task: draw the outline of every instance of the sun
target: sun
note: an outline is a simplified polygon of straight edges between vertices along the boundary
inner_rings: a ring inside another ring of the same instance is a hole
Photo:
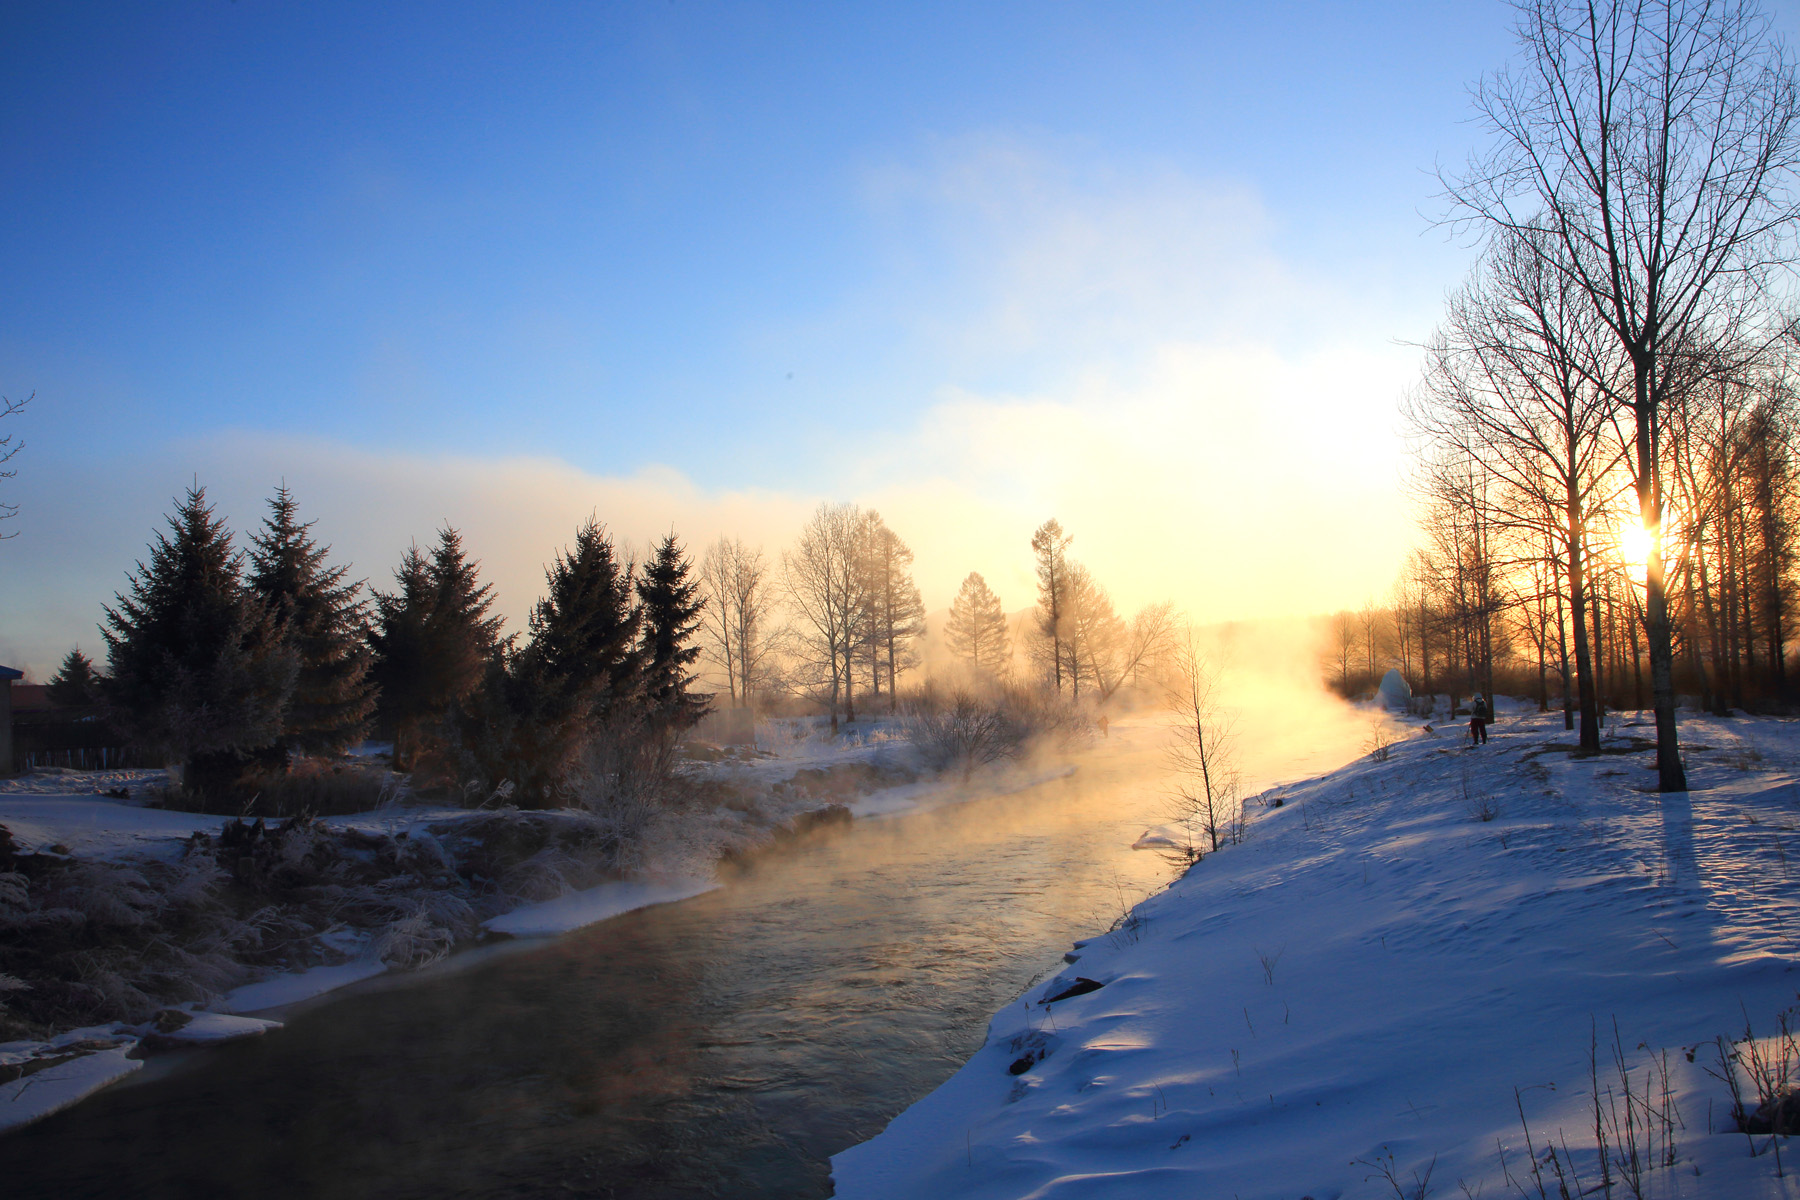
[[[1622,556],[1635,575],[1641,576],[1645,571],[1652,544],[1651,534],[1636,520],[1628,520],[1622,524],[1620,548]]]

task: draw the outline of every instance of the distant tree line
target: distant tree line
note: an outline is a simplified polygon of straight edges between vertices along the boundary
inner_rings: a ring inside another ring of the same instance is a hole
[[[836,726],[862,709],[889,713],[920,660],[926,617],[907,544],[875,511],[844,503],[821,504],[776,563],[738,538],[719,538],[695,564],[672,533],[652,546],[640,564],[593,518],[553,557],[524,631],[508,634],[458,530],[445,526],[430,546],[408,546],[387,589],[366,587],[319,542],[284,485],[243,549],[198,485],[180,500],[104,616],[105,674],[77,649],[67,655],[50,687],[58,706],[100,713],[140,750],[182,765],[184,789],[220,805],[253,793],[298,760],[338,756],[375,734],[392,740],[392,764],[417,782],[475,800],[503,795],[522,805],[555,805],[640,795],[670,773],[678,744],[714,704],[814,703]],[[1053,519],[1031,538],[1039,585],[1035,611],[1016,626],[979,572],[966,577],[950,609],[943,639],[966,684],[1005,686],[1033,683],[1073,704],[1104,701],[1155,672],[1174,646],[1174,608],[1153,603],[1128,621],[1118,615],[1104,587],[1068,552],[1073,540]],[[697,686],[702,665],[724,685],[713,695]]]

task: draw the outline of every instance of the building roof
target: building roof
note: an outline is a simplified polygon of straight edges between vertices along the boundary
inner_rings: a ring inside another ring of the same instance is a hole
[[[3,666],[0,666],[0,681],[9,681],[23,678],[24,673],[19,670]]]

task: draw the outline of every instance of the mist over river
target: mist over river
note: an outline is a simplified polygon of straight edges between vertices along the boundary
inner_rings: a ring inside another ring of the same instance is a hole
[[[893,1116],[948,1077],[981,1044],[990,1015],[1055,968],[1073,939],[1102,936],[1125,908],[1171,879],[1172,867],[1155,853],[1129,849],[1146,827],[1167,821],[1160,719],[1117,720],[1071,775],[1032,787],[814,834],[727,870],[724,887],[692,900],[629,914],[554,941],[512,943],[412,975],[391,975],[282,1015],[288,1028],[246,1043],[155,1058],[132,1080],[0,1142],[0,1172],[7,1197],[394,1196],[800,1197],[830,1195],[827,1156],[878,1133]],[[1243,710],[1238,729],[1250,789],[1331,769],[1359,752],[1368,717],[1318,698]]]

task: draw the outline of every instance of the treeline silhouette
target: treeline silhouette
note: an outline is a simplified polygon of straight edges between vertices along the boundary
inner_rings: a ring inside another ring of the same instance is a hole
[[[610,535],[591,519],[547,569],[547,594],[533,607],[526,636],[503,635],[492,594],[454,527],[445,527],[429,551],[411,545],[394,573],[394,589],[367,593],[313,536],[288,488],[277,489],[261,526],[239,552],[224,521],[197,486],[187,492],[104,617],[107,669],[103,677],[78,650],[69,653],[51,684],[53,700],[94,704],[134,745],[181,764],[180,800],[194,806],[235,811],[278,784],[297,758],[340,755],[376,731],[393,738],[393,767],[411,772],[416,786],[477,802],[501,796],[523,806],[544,807],[646,792],[666,778],[677,740],[705,713],[707,700],[690,688],[701,599],[688,557],[674,533],[662,539],[641,566],[619,556]]]

